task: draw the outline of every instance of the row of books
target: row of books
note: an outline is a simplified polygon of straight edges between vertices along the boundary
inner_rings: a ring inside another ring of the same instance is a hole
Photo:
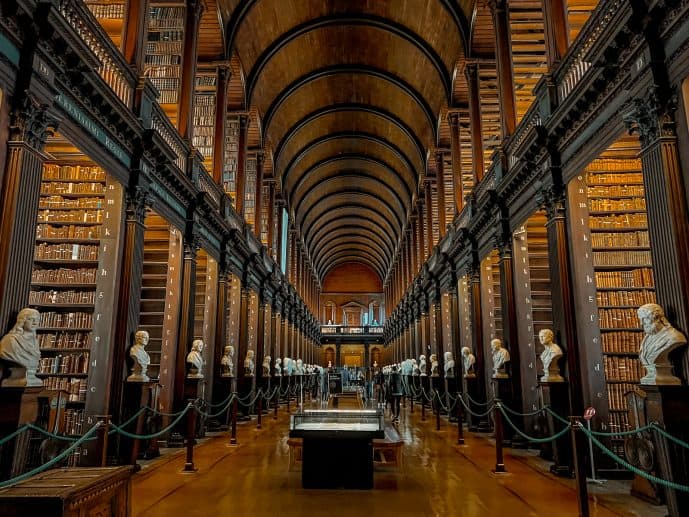
[[[60,390],[68,393],[68,400],[72,402],[85,402],[87,390],[87,380],[83,378],[48,377],[43,380],[43,388],[50,390]],[[68,434],[81,434],[67,430],[65,431]],[[67,409],[67,412],[75,410]]]
[[[89,197],[73,199],[65,199],[64,197],[51,195],[51,196],[42,198],[39,207],[40,210],[56,209],[77,209],[81,208],[92,209],[99,209],[103,208],[103,199],[96,197]]]
[[[154,80],[162,78],[181,78],[181,67],[177,66],[149,66],[146,70],[146,76]]]
[[[96,166],[69,165],[45,164],[43,168],[43,173],[42,175],[43,181],[52,180],[66,180],[93,181],[104,182],[106,179],[105,171],[101,168]]]
[[[95,301],[95,291],[75,291],[71,290],[67,291],[60,291],[52,290],[50,291],[31,291],[29,295],[29,304],[93,304]]]
[[[640,306],[649,303],[655,303],[656,299],[655,292],[651,290],[639,290],[637,291],[601,291],[597,292],[597,302],[599,306]]]
[[[636,328],[641,326],[638,318],[636,309],[627,309],[613,308],[611,309],[599,309],[599,323],[601,328],[615,329]]]
[[[587,191],[588,197],[604,197],[606,198],[617,197],[644,196],[644,187],[641,185],[612,185],[603,187],[602,186],[588,187]]]
[[[72,225],[65,225],[55,226],[48,224],[41,224],[37,225],[37,230],[36,239],[42,239],[99,239],[101,236],[101,229],[97,226],[79,226],[78,223]]]
[[[215,87],[217,84],[217,78],[215,74],[200,74],[202,75],[197,75],[195,83],[196,87],[204,88],[205,87]],[[216,99],[212,95],[212,103],[214,104]]]
[[[148,42],[155,42],[162,41],[166,42],[171,41],[183,41],[184,37],[184,31],[182,30],[170,28],[166,28],[156,31],[148,31],[147,38]]]
[[[620,383],[618,384],[608,384],[607,389],[610,409],[617,410],[627,410],[627,403],[624,394],[633,390],[637,385],[633,383]]]
[[[41,358],[38,373],[47,374],[83,374],[88,372],[89,351],[84,353],[59,355]]]
[[[149,70],[155,67],[157,65],[174,65],[181,66],[181,55],[177,54],[150,54],[152,55],[147,55],[145,61],[147,65],[144,70],[144,74],[146,77],[150,77]],[[160,42],[156,45],[162,45]]]
[[[633,197],[635,198],[613,199],[589,199],[589,209],[592,211],[607,211],[646,210],[646,202],[644,197]]]
[[[54,194],[58,195],[75,194],[91,194],[95,195],[104,194],[105,190],[105,186],[103,183],[81,182],[77,183],[69,182],[51,182],[42,182],[40,193],[43,195],[49,195]]]
[[[182,41],[149,41],[146,45],[146,53],[145,60],[146,64],[162,64],[153,59],[155,56],[159,55],[182,54]]]
[[[637,358],[630,357],[608,356],[604,356],[604,369],[606,380],[616,380],[636,382],[644,375],[642,366],[640,362]]]
[[[61,312],[42,312],[40,319],[40,327],[51,327],[68,329],[71,328],[90,328],[93,324],[93,316],[91,313],[81,312],[71,312],[67,313]]]
[[[642,172],[636,172],[640,170],[639,163],[635,160],[616,162],[609,160],[592,162],[588,168],[587,181],[592,184],[612,184],[641,183],[643,180]],[[614,173],[611,174],[605,173],[609,171]]]
[[[213,94],[203,93],[205,94],[195,94],[195,111],[199,114],[209,114],[214,113],[215,109],[214,108],[216,103],[215,100],[215,95]],[[197,86],[199,81],[199,77],[197,75]]]
[[[31,281],[34,283],[48,283],[65,284],[65,287],[69,287],[68,283],[77,283],[84,284],[95,283],[97,270],[94,268],[81,268],[77,269],[63,268],[57,269],[34,269],[32,272],[32,277]]]
[[[68,211],[54,210],[41,210],[38,214],[38,222],[60,222],[77,224],[80,223],[102,223],[102,210],[82,210],[72,210]]]
[[[80,435],[88,429],[84,428],[84,410],[66,409],[65,412],[65,434],[72,435]]]
[[[160,104],[176,104],[178,100],[178,93],[177,89],[163,90],[159,88],[160,95],[158,100]]]
[[[72,243],[53,244],[41,243],[35,247],[35,257],[38,259],[73,260],[98,260],[99,247],[96,245],[70,244]]]
[[[653,288],[654,284],[653,271],[651,268],[641,268],[628,271],[599,271],[595,272],[596,287],[600,288],[637,288],[644,287]]]
[[[214,134],[215,130],[213,117],[209,116],[207,117],[194,117],[194,131],[195,135],[210,136],[211,138]]]
[[[602,233],[595,233],[591,234],[591,243],[594,248],[601,247],[646,247],[650,246],[649,236],[647,231],[636,231],[634,232]]]
[[[619,331],[615,332],[606,332],[601,335],[602,341],[602,353],[627,353],[634,354],[638,353],[643,335],[642,333],[630,331]]]
[[[86,0],[86,4],[96,19],[123,19],[125,11],[124,6],[124,2],[120,3],[114,3],[110,2],[104,3],[100,1],[96,2],[92,0]]]
[[[636,228],[643,228],[647,227],[647,217],[646,213],[630,213],[632,214],[613,215],[602,217],[589,217],[589,223],[591,229],[613,229]]]
[[[611,433],[624,432],[631,430],[629,422],[628,413],[624,412],[611,412],[609,415],[609,429],[606,431]],[[611,444],[611,449],[619,456],[625,458],[624,446],[619,442],[618,444]],[[616,450],[612,448],[616,446]]]
[[[611,252],[594,252],[593,262],[595,266],[608,266],[612,265],[617,266],[624,266],[631,265],[646,266],[650,265],[652,261],[650,251],[613,251]]]
[[[91,336],[90,332],[58,332],[54,333],[38,334],[38,344],[41,349],[50,349],[54,348],[75,349],[80,348],[89,349],[91,344]]]

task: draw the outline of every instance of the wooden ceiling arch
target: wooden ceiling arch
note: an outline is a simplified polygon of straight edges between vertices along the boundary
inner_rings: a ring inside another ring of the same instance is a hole
[[[338,236],[344,232],[361,234],[373,238],[385,251],[385,255],[392,257],[394,254],[394,245],[389,236],[373,223],[369,221],[369,225],[364,225],[361,218],[351,217],[333,219],[319,228],[317,232],[313,235],[312,239],[316,244],[314,248],[316,250],[325,246],[331,241],[331,236]]]
[[[319,278],[324,278],[323,273],[333,262],[339,259],[346,259],[350,260],[360,257],[366,257],[371,263],[376,265],[376,270],[380,273],[386,271],[390,264],[386,263],[383,259],[377,256],[375,251],[370,248],[367,244],[355,244],[348,242],[342,242],[335,247],[329,249],[325,254],[314,260],[314,268]]]
[[[371,268],[374,273],[380,278],[382,278],[380,272],[373,264],[368,261],[358,256],[354,258],[351,257],[341,258],[329,264],[328,267],[323,269],[322,278],[325,279],[326,277],[335,267],[346,264],[355,263],[361,264]]]
[[[318,257],[324,257],[331,250],[344,244],[363,244],[376,253],[380,258],[384,259],[385,264],[389,265],[391,261],[391,256],[378,244],[376,239],[368,235],[361,233],[345,233],[341,232],[335,236],[330,236],[320,244],[316,251]],[[336,238],[338,239],[335,243]]]

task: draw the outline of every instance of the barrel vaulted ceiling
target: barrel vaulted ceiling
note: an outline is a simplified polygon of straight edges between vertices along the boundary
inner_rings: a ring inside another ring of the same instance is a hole
[[[428,155],[439,142],[439,121],[456,96],[455,76],[457,63],[464,55],[473,0],[216,0],[219,20],[223,25],[226,49],[241,66],[244,106],[254,108],[260,119],[263,142],[272,149],[272,168],[281,185],[283,194],[320,281],[335,266],[349,262],[366,263],[384,279],[390,269],[413,206],[419,179],[426,171]],[[233,83],[240,84],[236,74]]]

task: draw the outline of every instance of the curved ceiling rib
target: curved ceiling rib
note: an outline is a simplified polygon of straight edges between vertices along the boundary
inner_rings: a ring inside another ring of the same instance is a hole
[[[394,250],[389,239],[381,232],[373,230],[369,227],[365,227],[361,225],[361,220],[354,220],[355,224],[349,224],[343,223],[341,219],[330,223],[331,228],[324,230],[328,233],[317,240],[317,244],[312,248],[315,256],[335,240],[345,235],[355,235],[365,237],[375,242],[375,245],[384,255],[390,261],[394,254]]]
[[[325,269],[335,260],[344,258],[365,257],[375,266],[376,271],[382,274],[389,266],[381,259],[366,245],[357,245],[349,243],[340,243],[337,247],[330,249],[327,253],[316,260],[314,266],[316,273],[319,277],[323,277],[322,272]]]
[[[307,220],[304,221],[304,238],[307,248],[311,249],[320,235],[323,229],[336,220],[345,220],[349,218],[358,219],[360,226],[368,228],[371,223],[387,235],[387,239],[391,244],[391,248],[395,250],[395,241],[393,240],[396,233],[394,228],[381,212],[375,208],[357,203],[349,205],[332,206],[326,213],[314,217],[311,221]]]

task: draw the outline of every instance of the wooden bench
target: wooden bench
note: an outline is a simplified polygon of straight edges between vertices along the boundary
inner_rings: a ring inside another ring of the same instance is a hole
[[[372,440],[375,466],[398,468],[402,467],[402,447],[404,443],[396,429],[392,425],[387,425],[385,429],[385,438]],[[289,471],[296,471],[300,470],[303,457],[303,444],[301,438],[289,438],[287,444],[289,447]]]

